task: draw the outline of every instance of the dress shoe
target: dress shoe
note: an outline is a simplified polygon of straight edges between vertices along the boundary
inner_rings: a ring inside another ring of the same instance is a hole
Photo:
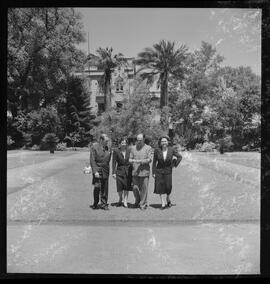
[[[161,206],[161,210],[163,210],[167,208],[166,204],[165,206]]]
[[[100,208],[104,209],[102,210],[109,210],[108,206],[104,206]]]
[[[116,205],[116,207],[121,207],[122,206],[122,202],[118,202]]]
[[[170,202],[168,202],[167,205],[168,207],[172,207],[172,203]]]
[[[95,210],[100,208],[96,205],[90,205],[89,207]]]
[[[128,208],[128,205],[127,204],[123,204],[123,207]]]

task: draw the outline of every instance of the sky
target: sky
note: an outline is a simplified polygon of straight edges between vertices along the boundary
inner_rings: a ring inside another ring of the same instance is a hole
[[[183,44],[187,45],[190,51],[200,48],[202,40],[211,43],[216,49],[218,54],[224,56],[223,66],[250,66],[255,73],[261,75],[261,34],[260,29],[261,13],[261,9],[251,9],[192,8],[76,8],[76,10],[82,14],[82,21],[86,37],[86,41],[78,46],[87,53],[88,51],[88,43],[87,36],[89,32],[89,48],[91,53],[95,53],[96,49],[100,47],[104,48],[109,47],[113,48],[114,53],[121,53],[126,57],[134,57],[146,47],[151,47],[156,43],[163,39],[175,42],[176,47],[180,47]]]

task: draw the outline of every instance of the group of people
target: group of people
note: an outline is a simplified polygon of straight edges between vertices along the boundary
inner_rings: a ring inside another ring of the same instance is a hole
[[[172,206],[170,196],[172,189],[172,168],[178,166],[181,161],[182,157],[177,150],[169,146],[169,137],[165,136],[160,137],[158,145],[160,146],[155,149],[153,155],[152,147],[145,143],[145,134],[137,134],[135,145],[129,146],[126,138],[119,139],[119,147],[112,151],[108,145],[110,139],[106,134],[102,134],[98,142],[94,143],[90,150],[90,165],[92,169],[93,178],[92,181],[94,202],[90,207],[93,209],[100,209],[109,210],[108,205],[108,182],[110,171],[110,161],[112,155],[112,177],[116,180],[116,184],[119,200],[116,206],[123,206],[128,208],[128,193],[133,190],[135,201],[134,207],[143,210],[147,209],[148,203],[147,197],[148,195],[148,188],[150,173],[150,165],[152,161],[152,175],[155,181],[154,193],[160,195],[161,205],[162,210]]]

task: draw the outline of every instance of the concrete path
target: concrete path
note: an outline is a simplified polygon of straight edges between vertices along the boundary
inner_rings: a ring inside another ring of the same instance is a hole
[[[183,160],[173,174],[173,185],[172,200],[175,206],[166,210],[160,210],[160,201],[158,195],[153,194],[153,179],[150,177],[149,192],[149,207],[145,212],[137,209],[110,206],[110,211],[93,210],[88,207],[93,201],[90,175],[84,175],[82,170],[89,157],[88,152],[54,153],[26,154],[18,152],[8,156],[8,186],[7,207],[8,229],[8,272],[87,273],[150,274],[220,274],[259,273],[259,251],[260,185],[255,182],[260,175],[260,170],[252,168],[246,177],[246,167],[224,161],[216,161],[210,157],[196,155],[196,153],[183,153]],[[110,177],[109,202],[112,206],[118,199],[114,180]],[[134,203],[134,194],[130,193],[129,200],[130,204]],[[238,175],[230,175],[232,167]],[[16,159],[22,163],[16,165]],[[228,167],[221,167],[223,162]]]

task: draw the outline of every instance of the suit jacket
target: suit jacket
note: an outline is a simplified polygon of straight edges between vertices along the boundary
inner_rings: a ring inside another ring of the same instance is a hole
[[[120,149],[116,149],[113,151],[112,166],[112,174],[115,174],[121,176],[129,176],[131,173],[132,166],[129,162],[130,153],[130,149],[127,149],[126,152],[125,159]]]
[[[97,171],[101,176],[103,178],[108,178],[109,176],[110,163],[111,155],[111,150],[106,147],[105,146],[105,150],[99,143],[94,143],[91,148],[90,153],[90,164],[92,168],[93,176]]]
[[[152,167],[152,174],[160,173],[161,174],[171,174],[172,172],[172,168],[178,166],[182,159],[182,157],[178,152],[177,150],[171,147],[168,147],[168,150],[166,159],[164,161],[163,153],[161,149],[160,148],[156,148],[154,152],[153,162]],[[174,156],[178,159],[175,161],[173,161],[173,156]]]

